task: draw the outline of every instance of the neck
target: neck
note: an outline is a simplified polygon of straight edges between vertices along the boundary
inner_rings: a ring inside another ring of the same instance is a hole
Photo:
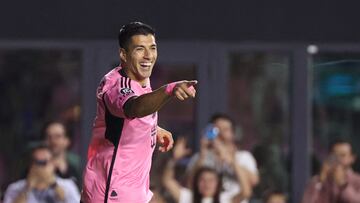
[[[57,159],[66,158],[66,151],[63,151],[59,152],[55,154],[54,153],[54,158]]]
[[[143,79],[140,79],[135,76],[127,67],[126,69],[126,64],[121,64],[121,65],[125,72],[127,77],[128,77],[132,80],[136,81],[143,87],[147,85],[147,78]]]

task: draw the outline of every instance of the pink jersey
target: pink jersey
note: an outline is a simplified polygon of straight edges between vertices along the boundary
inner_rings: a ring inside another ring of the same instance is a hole
[[[142,87],[138,82],[134,81],[127,77],[125,72],[121,67],[117,67],[104,76],[97,90],[97,115],[94,122],[91,141],[88,152],[88,161],[84,173],[84,180],[82,196],[83,203],[101,203],[105,202],[130,203],[146,203],[150,201],[152,193],[149,189],[149,174],[151,166],[152,155],[156,144],[157,122],[157,113],[140,118],[126,118],[124,114],[123,107],[127,100],[133,97],[139,96],[152,91],[149,81],[146,87]]]

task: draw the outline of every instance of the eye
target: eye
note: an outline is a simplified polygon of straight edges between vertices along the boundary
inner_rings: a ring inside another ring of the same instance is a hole
[[[137,51],[143,51],[144,49],[144,47],[138,47],[134,50]]]

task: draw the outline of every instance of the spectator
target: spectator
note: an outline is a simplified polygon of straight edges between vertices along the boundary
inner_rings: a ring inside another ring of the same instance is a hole
[[[80,195],[78,190],[76,186],[72,180],[66,179],[61,178],[56,176],[55,171],[55,166],[53,162],[53,156],[49,148],[45,145],[41,145],[34,148],[31,153],[31,162],[29,171],[27,175],[26,179],[22,179],[15,182],[9,185],[5,193],[4,199],[4,203],[50,203],[48,202],[57,203],[74,203],[80,201]]]
[[[153,191],[153,196],[149,203],[166,203],[166,201],[162,195],[161,194],[159,189],[155,188],[151,188],[152,193]]]
[[[272,191],[270,192],[266,195],[264,199],[264,203],[285,203],[287,202],[287,198],[285,194],[283,192],[277,191]]]
[[[229,163],[228,159],[230,154],[234,151],[234,160],[236,164],[236,168],[238,168],[246,174],[243,181],[249,184],[251,189],[258,184],[259,180],[258,172],[256,162],[254,158],[250,152],[243,150],[238,150],[235,144],[235,125],[232,119],[228,116],[224,114],[215,114],[210,121],[219,131],[217,137],[212,140],[205,137],[203,137],[201,141],[200,152],[196,154],[192,157],[188,166],[188,171],[190,174],[190,180],[197,168],[204,166],[215,168],[217,172],[223,175],[222,184],[225,191],[234,194],[239,193],[242,189],[236,181],[237,177],[233,167]],[[247,199],[241,202],[248,202]]]
[[[235,173],[237,182],[242,188],[241,192],[234,194],[227,192],[222,192],[222,187],[221,176],[215,169],[208,167],[201,167],[196,169],[191,185],[192,185],[192,190],[182,187],[175,178],[174,173],[174,168],[175,162],[190,152],[185,146],[186,144],[184,139],[179,139],[176,143],[174,150],[173,158],[168,163],[165,170],[162,181],[164,186],[178,203],[203,203],[207,202],[222,203],[237,203],[246,198],[249,198],[251,194],[250,186],[246,180],[246,172],[235,162],[235,150],[232,150],[224,161],[228,164]]]
[[[355,156],[352,150],[351,142],[343,139],[338,139],[330,145],[330,154],[328,158],[323,162],[321,169],[320,174],[313,177],[306,188],[303,198],[303,203],[326,203],[330,202],[335,203],[360,203],[360,175],[352,170],[352,166],[355,160]]]
[[[73,179],[76,184],[80,186],[80,160],[79,156],[75,154],[68,151],[69,147],[70,147],[71,141],[64,124],[58,121],[51,121],[46,124],[44,130],[44,137],[45,141],[51,150],[53,154],[53,162],[55,166],[56,172],[57,175],[62,178],[69,178]]]

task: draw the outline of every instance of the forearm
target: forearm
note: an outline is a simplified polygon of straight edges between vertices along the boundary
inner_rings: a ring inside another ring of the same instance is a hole
[[[131,118],[139,117],[143,117],[151,114],[156,112],[166,103],[170,100],[171,96],[165,93],[165,90],[166,86],[163,86],[158,89],[150,93],[144,94],[129,101],[125,104],[125,108],[124,109],[126,116],[130,117]]]
[[[168,163],[165,169],[164,174],[162,178],[162,182],[164,186],[175,200],[177,202],[179,201],[180,195],[181,186],[180,185],[176,180],[174,176],[174,167],[175,161],[174,163],[172,159],[170,162],[171,163]]]
[[[252,194],[252,186],[251,186],[249,178],[247,176],[246,170],[242,167],[236,163],[233,163],[232,166],[234,170],[239,184],[241,189],[240,193],[234,198],[237,200],[241,200],[250,198]]]
[[[190,168],[188,168],[187,175],[188,178],[187,183],[187,187],[191,188],[192,186],[192,184],[196,170],[197,170],[204,165],[204,156],[200,151],[199,155],[196,160],[195,160]]]
[[[259,178],[258,174],[256,174],[253,172],[252,172],[245,168],[243,168],[244,171],[249,180],[252,187],[256,186],[259,182]]]

